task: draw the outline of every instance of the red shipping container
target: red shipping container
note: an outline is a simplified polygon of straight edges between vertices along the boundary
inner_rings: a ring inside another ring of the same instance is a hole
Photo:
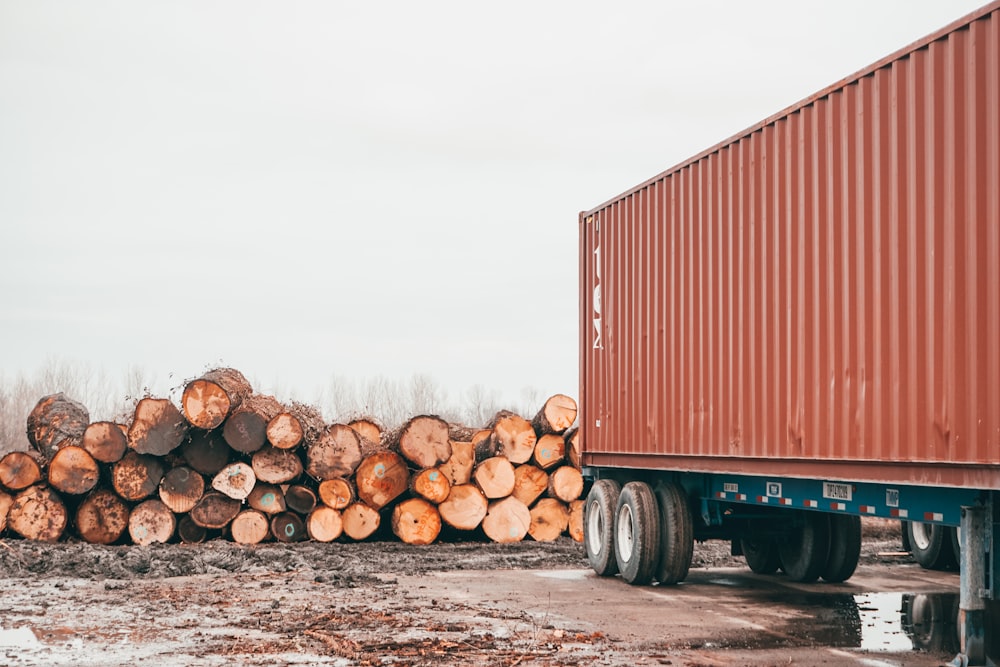
[[[984,8],[592,210],[581,213],[581,419],[585,465],[685,470],[1000,489],[1000,1]]]

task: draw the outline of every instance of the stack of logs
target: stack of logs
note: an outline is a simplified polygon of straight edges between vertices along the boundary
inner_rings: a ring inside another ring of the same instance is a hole
[[[130,423],[90,422],[86,407],[60,393],[42,398],[27,419],[27,434],[34,451],[9,453],[0,460],[0,527],[28,539],[55,541],[71,533],[90,543],[143,545],[167,541],[196,542],[221,536],[239,543],[360,540],[392,532],[405,543],[428,545],[444,533],[454,539],[474,534],[499,542],[554,540],[564,533],[582,541],[582,477],[579,467],[579,439],[575,428],[577,402],[561,393],[549,398],[531,421],[511,412],[501,412],[482,430],[452,425],[433,415],[415,416],[400,428],[387,433],[371,418],[327,425],[318,410],[302,404],[283,405],[271,397],[254,393],[244,376],[232,368],[217,368],[185,384],[180,410],[169,399],[148,397],[137,402]]]

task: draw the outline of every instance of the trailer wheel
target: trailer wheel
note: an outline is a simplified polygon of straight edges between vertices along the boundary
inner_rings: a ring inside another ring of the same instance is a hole
[[[619,496],[614,524],[615,540],[615,554],[620,572],[624,580],[633,585],[644,585],[651,582],[659,560],[660,536],[660,518],[655,495],[647,483],[635,481],[625,484]]]
[[[751,535],[741,539],[740,546],[748,566],[752,572],[764,575],[770,575],[776,573],[781,566],[781,563],[776,542],[773,538]]]
[[[861,549],[862,537],[861,517],[848,515],[831,515],[829,519],[830,527],[830,538],[829,555],[826,566],[821,575],[824,580],[834,583],[838,583],[848,580],[853,574],[857,567]]]
[[[687,576],[693,556],[693,523],[686,493],[680,484],[670,482],[659,485],[655,491],[661,520],[660,555],[654,578],[662,584],[671,585],[683,581]]]
[[[954,535],[955,529],[937,524],[909,521],[907,527],[910,549],[915,560],[925,569],[952,569],[956,567],[957,562],[954,545],[956,539]]]
[[[792,581],[803,582],[814,582],[823,572],[828,562],[830,539],[830,525],[827,515],[819,512],[799,511],[799,522],[788,534],[778,540],[778,550],[782,567]]]
[[[593,570],[600,576],[613,576],[619,572],[614,547],[614,534],[613,530],[615,513],[620,492],[620,486],[618,482],[608,479],[601,479],[593,484],[585,503],[585,516],[584,520],[585,534],[584,544],[588,560]]]

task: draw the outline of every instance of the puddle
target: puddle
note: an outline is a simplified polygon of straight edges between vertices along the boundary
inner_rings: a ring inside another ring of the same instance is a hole
[[[0,628],[0,648],[9,649],[13,648],[22,649],[32,648],[40,646],[40,642],[32,631],[26,627],[18,627],[20,628],[6,629]]]
[[[567,580],[583,580],[587,578],[590,570],[545,570],[534,572],[535,576],[552,579]]]

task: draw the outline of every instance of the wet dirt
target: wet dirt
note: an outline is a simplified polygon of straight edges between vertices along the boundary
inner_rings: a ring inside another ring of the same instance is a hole
[[[0,542],[0,665],[497,665],[750,665],[939,665],[952,645],[863,645],[867,627],[878,626],[871,609],[889,605],[893,626],[881,634],[911,636],[901,617],[904,593],[953,594],[959,584],[955,573],[926,573],[899,552],[898,532],[866,536],[859,573],[848,584],[791,584],[782,578],[753,575],[722,541],[698,544],[691,574],[682,586],[630,587],[619,579],[597,577],[588,569],[583,546],[565,537],[551,543],[440,542],[423,548],[394,542],[266,544],[243,546],[219,539],[196,545],[104,546],[70,542],[55,544],[10,540]],[[862,596],[886,593],[896,597],[882,599]]]

